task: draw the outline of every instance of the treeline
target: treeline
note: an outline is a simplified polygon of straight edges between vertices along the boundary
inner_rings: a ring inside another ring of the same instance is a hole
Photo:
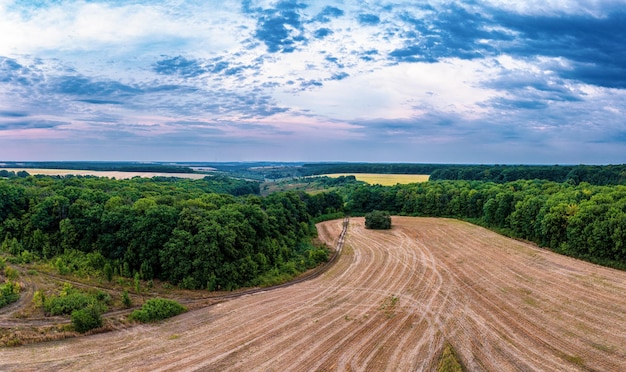
[[[389,174],[429,174],[432,181],[443,180],[459,180],[504,183],[519,180],[538,179],[562,183],[566,182],[576,184],[585,182],[595,185],[611,185],[626,184],[626,165],[604,165],[600,166],[586,165],[567,166],[557,165],[470,165],[436,164],[376,163],[335,163],[323,164],[305,164],[298,168],[299,174],[303,176],[338,173],[366,173]]]
[[[119,162],[99,162],[77,161],[70,161],[68,162],[7,162],[3,163],[3,167],[10,168],[32,168],[55,169],[87,170],[100,171],[142,172],[171,173],[194,173],[195,171],[190,167],[178,164],[162,163]]]
[[[613,185],[626,184],[626,165],[613,165],[593,166],[589,165],[563,166],[501,165],[460,165],[456,166],[447,166],[436,169],[430,174],[430,180],[454,180],[481,181],[503,183],[527,179],[538,179],[552,181],[561,183],[566,182],[574,184],[585,182],[594,185]]]
[[[375,210],[385,210],[395,214],[451,217],[465,219],[496,229],[511,236],[531,241],[561,253],[612,266],[626,269],[626,186],[598,186],[583,182],[577,185],[536,180],[526,180],[499,184],[479,181],[437,181],[388,187],[363,185],[344,190],[347,200],[347,209],[354,213],[366,213]]]
[[[422,164],[400,163],[314,163],[312,164],[305,164],[298,168],[300,176],[307,176],[338,173],[367,173],[390,174],[430,174],[437,169],[448,167],[452,165],[436,164]]]
[[[327,259],[327,251],[309,244],[316,231],[311,219],[323,213],[334,213],[343,209],[343,200],[339,195],[323,193],[312,196],[302,193],[277,193],[265,198],[257,196],[258,184],[222,178],[206,178],[202,180],[174,179],[165,178],[120,180],[90,177],[36,177],[0,180],[0,238],[3,250],[12,254],[13,262],[28,262],[38,258],[49,259],[60,273],[97,274],[113,269],[113,274],[128,277],[139,276],[146,280],[157,278],[191,289],[200,288],[228,290],[242,286],[254,285],[285,275],[293,275]],[[246,185],[257,185],[248,195],[239,196]],[[214,192],[230,190],[230,194]]]
[[[4,169],[0,170],[0,178],[14,178],[18,177],[23,178],[28,177],[30,174],[27,172],[22,170],[17,172]]]

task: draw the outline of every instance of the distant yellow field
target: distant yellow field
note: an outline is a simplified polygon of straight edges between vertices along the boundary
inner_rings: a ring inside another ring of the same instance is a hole
[[[405,184],[421,182],[425,182],[429,180],[429,175],[418,175],[396,174],[381,174],[357,173],[351,174],[346,173],[342,174],[326,174],[321,176],[335,177],[346,176],[351,175],[355,176],[357,180],[365,182],[369,184],[379,184],[385,186],[392,186],[398,184]]]
[[[158,176],[169,177],[189,178],[194,179],[201,179],[208,175],[206,174],[182,173],[168,173],[146,172],[130,172],[108,171],[79,170],[59,169],[46,169],[24,168],[0,168],[0,170],[6,169],[5,170],[18,172],[19,171],[25,171],[32,175],[58,175],[62,176],[69,175],[84,176],[88,175],[100,177],[106,177],[120,179],[129,179],[137,176],[142,177],[149,178]]]

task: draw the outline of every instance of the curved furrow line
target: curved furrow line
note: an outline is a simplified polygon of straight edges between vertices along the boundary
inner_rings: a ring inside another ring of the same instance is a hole
[[[342,288],[345,293],[334,301],[334,305],[336,306],[346,301],[349,294],[354,292],[356,289],[351,289],[345,290],[346,286],[337,285],[332,291],[326,291],[322,293],[325,295],[342,292]],[[352,280],[360,283],[365,282],[370,282],[370,278],[376,274],[370,270],[362,270],[363,274],[360,276],[352,276]],[[267,328],[271,328],[273,333],[279,333],[284,329],[289,328],[289,325],[284,325],[278,328],[271,323]],[[293,337],[300,339],[300,343],[306,342],[307,338],[302,336],[302,334],[295,334]],[[326,329],[335,323],[326,321],[328,324],[321,329],[316,332],[327,332]],[[359,257],[355,260],[353,260],[353,264],[351,267],[357,268],[361,265]],[[340,279],[350,273],[344,272],[335,280],[340,283]],[[365,262],[367,269],[376,261],[374,260]],[[288,340],[284,342],[289,343],[290,348],[298,347]],[[244,347],[250,347],[251,343],[245,343]],[[361,301],[357,301],[356,307],[360,306]],[[261,341],[262,335],[254,341]],[[296,323],[300,320],[296,319],[290,323]],[[282,350],[279,346],[278,344],[277,350]],[[265,333],[265,329],[264,332],[260,332],[261,335]],[[235,351],[240,349],[239,346]]]
[[[372,310],[371,306],[364,306],[360,304],[376,303],[372,299],[380,296],[380,294],[388,293],[388,283],[380,279],[389,271],[396,271],[397,263],[390,259],[389,255],[383,255],[382,260],[375,256],[369,261],[377,263],[388,270],[384,271],[377,267],[374,272],[376,274],[371,280],[364,282],[360,280],[354,280],[353,283],[372,283],[377,285],[368,287],[366,291],[359,290],[357,293],[353,288],[362,288],[361,286],[357,287],[346,285],[349,290],[348,294],[353,296],[349,303],[357,304],[351,308],[343,308],[341,313],[329,324],[332,325],[336,322],[345,323],[349,314],[353,314],[356,308],[362,308],[360,313],[355,317],[361,319],[363,315]],[[323,349],[323,355],[330,356],[333,350],[337,349],[337,345],[341,345],[356,332],[346,332],[343,327],[330,334],[325,330],[321,331],[328,336],[321,340],[323,344],[316,350],[312,350],[300,356],[300,359],[306,358],[309,353],[320,353],[319,349]],[[377,252],[371,248],[377,246],[370,244],[365,245],[357,243],[360,247],[369,247],[362,250],[368,249],[373,255]],[[361,330],[369,327],[361,326]],[[367,324],[371,323],[368,320]]]
[[[602,324],[606,323],[606,318],[618,320],[623,319],[624,312],[616,314],[614,309],[620,309],[620,304],[616,305],[613,300],[612,312],[607,311],[606,302],[598,301],[594,294],[587,291],[576,291],[576,299],[582,297],[585,301],[571,301],[571,298],[565,297],[563,293],[572,293],[571,289],[567,292],[567,286],[559,285],[554,285],[554,280],[545,280],[545,274],[538,271],[536,275],[537,279],[533,286],[526,284],[520,285],[518,280],[517,288],[533,294],[536,298],[528,298],[529,305],[518,300],[517,316],[531,317],[535,323],[545,324],[545,331],[554,334],[560,334],[569,327],[570,329],[573,321],[586,324],[584,331],[577,332],[582,340],[589,338],[590,330],[596,333],[602,333],[601,337],[595,336],[595,342],[590,341],[586,343],[591,347],[597,345],[602,348],[602,343],[608,340],[614,345],[619,345],[619,339],[624,340],[624,335],[619,332],[608,332],[602,329]],[[548,312],[544,309],[551,309],[553,303],[561,308],[559,319],[555,319],[554,314]],[[509,282],[516,282],[504,274],[502,278]],[[586,298],[592,298],[596,301],[592,304]],[[563,300],[570,305],[563,307]],[[622,297],[621,309],[625,308]],[[542,291],[536,291],[538,287]],[[599,296],[600,300],[605,297]],[[505,267],[510,265],[504,263]]]

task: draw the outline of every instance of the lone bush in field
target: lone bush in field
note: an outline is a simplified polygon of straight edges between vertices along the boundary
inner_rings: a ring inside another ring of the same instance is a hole
[[[380,211],[375,211],[365,214],[365,227],[368,229],[391,229],[391,217],[388,212]]]
[[[158,298],[147,300],[144,304],[141,309],[135,310],[130,314],[129,319],[132,320],[136,320],[142,322],[153,322],[175,316],[187,310],[184,306],[173,300]]]
[[[102,326],[103,322],[99,308],[93,304],[78,310],[74,310],[71,314],[71,321],[73,325],[75,330],[80,333],[84,333],[92,329],[98,328]]]

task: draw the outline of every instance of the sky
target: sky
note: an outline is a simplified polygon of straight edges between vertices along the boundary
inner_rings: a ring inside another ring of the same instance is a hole
[[[309,161],[516,164],[626,164],[626,0],[472,0],[468,1],[228,0],[81,0],[0,0],[0,161],[124,160],[129,161]]]

